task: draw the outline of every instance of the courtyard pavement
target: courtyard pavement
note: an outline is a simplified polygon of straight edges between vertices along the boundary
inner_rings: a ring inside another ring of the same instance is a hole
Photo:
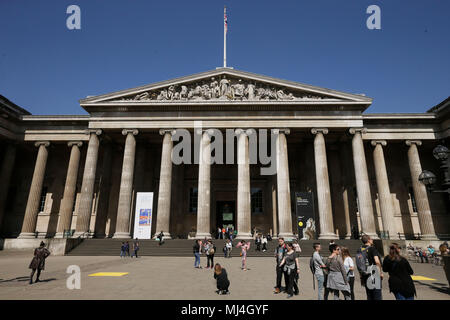
[[[226,268],[230,281],[230,295],[220,296],[215,293],[216,288],[212,269],[193,269],[194,258],[180,257],[143,257],[137,258],[57,256],[50,256],[46,261],[46,267],[41,276],[42,283],[28,285],[30,271],[28,267],[32,257],[32,251],[0,251],[0,300],[19,299],[128,299],[159,299],[168,300],[172,299],[207,300],[215,299],[224,300],[252,299],[269,300],[286,299],[286,294],[272,294],[275,283],[275,260],[271,258],[248,258],[248,271],[241,271],[241,259],[237,257],[226,259],[219,256],[214,260]],[[450,294],[447,281],[442,267],[429,264],[411,263],[415,275],[436,279],[415,281],[418,300],[450,300]],[[312,275],[309,269],[309,258],[300,258],[301,267],[299,283],[300,294],[290,300],[312,300],[317,298],[317,291],[313,290]],[[71,275],[65,272],[70,265],[78,265],[81,270],[81,289],[69,290],[66,285],[67,278]],[[365,291],[356,279],[355,284],[355,299],[365,299]],[[383,300],[394,300],[393,294],[389,293],[387,278],[383,282]],[[100,272],[122,272],[127,274],[114,277],[88,276]],[[202,255],[201,263],[204,268],[206,262],[206,258]]]

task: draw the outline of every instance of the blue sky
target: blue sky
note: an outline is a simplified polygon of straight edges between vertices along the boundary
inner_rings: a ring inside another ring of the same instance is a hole
[[[227,61],[229,66],[242,70],[352,93],[364,93],[375,100],[366,113],[399,112],[423,112],[450,96],[450,26],[448,19],[450,0],[391,0],[387,1],[345,0],[270,0],[157,0],[121,0],[49,1],[0,0],[0,94],[35,114],[87,114],[77,103],[80,98],[129,88],[209,70],[222,65],[223,53],[223,6],[227,4],[229,25]],[[81,30],[68,30],[66,26],[66,9],[72,3],[81,7]],[[367,7],[374,4],[381,8],[381,30],[370,30],[366,28]]]

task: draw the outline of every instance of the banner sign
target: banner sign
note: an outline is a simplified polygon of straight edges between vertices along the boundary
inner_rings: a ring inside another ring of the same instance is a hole
[[[137,192],[136,195],[135,221],[133,238],[144,239],[151,239],[152,214],[153,202],[153,192]]]
[[[299,239],[304,240],[311,240],[316,239],[316,227],[315,223],[314,202],[313,196],[312,192],[295,192],[296,207],[297,227]]]

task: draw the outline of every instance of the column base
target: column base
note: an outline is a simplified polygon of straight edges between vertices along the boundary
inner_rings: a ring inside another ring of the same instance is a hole
[[[106,238],[106,234],[104,233],[102,234],[94,234],[94,237],[97,238],[102,239]]]
[[[339,238],[336,234],[332,233],[327,233],[323,234],[320,234],[318,238],[320,240],[324,239],[326,240],[330,239],[328,240],[338,240]]]
[[[245,240],[253,239],[252,234],[248,232],[249,233],[239,233],[239,231],[236,237],[236,239]]]
[[[116,232],[113,236],[112,238],[115,239],[131,239],[131,236],[129,232]]]
[[[54,237],[56,239],[60,239],[64,238],[64,236],[63,232],[57,232]]]
[[[205,238],[209,239],[213,239],[212,238],[210,233],[196,233],[195,238],[196,239],[197,239],[201,240]]]
[[[35,239],[36,237],[35,238],[35,233],[29,232],[21,232],[17,238],[20,239]]]
[[[346,235],[344,239],[351,239],[351,235]]]
[[[294,238],[294,234],[292,233],[279,233],[278,236],[278,238]]]
[[[424,234],[426,235],[421,235],[421,236],[420,240],[424,240],[437,241],[439,240],[435,234]]]

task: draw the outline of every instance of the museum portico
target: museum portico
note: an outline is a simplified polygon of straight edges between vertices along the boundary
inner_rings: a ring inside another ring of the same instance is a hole
[[[162,232],[173,237],[210,237],[218,226],[230,225],[237,229],[239,238],[250,238],[253,228],[279,236],[292,237],[297,231],[295,205],[295,193],[310,192],[313,197],[318,239],[350,238],[354,229],[377,238],[381,236],[396,239],[420,233],[422,239],[436,239],[450,230],[448,199],[441,194],[427,193],[425,186],[418,182],[418,176],[424,168],[439,172],[439,165],[433,158],[431,151],[441,140],[448,141],[449,134],[448,99],[428,112],[421,114],[364,114],[373,100],[361,94],[351,94],[273,78],[227,68],[219,69],[127,90],[81,99],[79,104],[88,112],[88,116],[35,116],[4,98],[1,102],[1,151],[0,230],[3,238],[63,237],[65,230],[75,230],[73,237],[101,237],[129,238],[133,236],[134,210],[137,192],[154,192],[152,234]],[[224,153],[235,161],[211,164],[212,146],[219,143],[213,132],[225,134],[228,128],[234,133],[232,138],[233,154],[227,149]],[[173,151],[180,142],[173,138],[182,131],[189,132],[193,140],[186,144],[192,145],[191,161],[173,164]],[[258,141],[258,152],[266,148],[276,161],[276,174],[263,174],[270,164],[252,160],[253,141]],[[269,138],[265,140],[261,130],[267,130]]]

